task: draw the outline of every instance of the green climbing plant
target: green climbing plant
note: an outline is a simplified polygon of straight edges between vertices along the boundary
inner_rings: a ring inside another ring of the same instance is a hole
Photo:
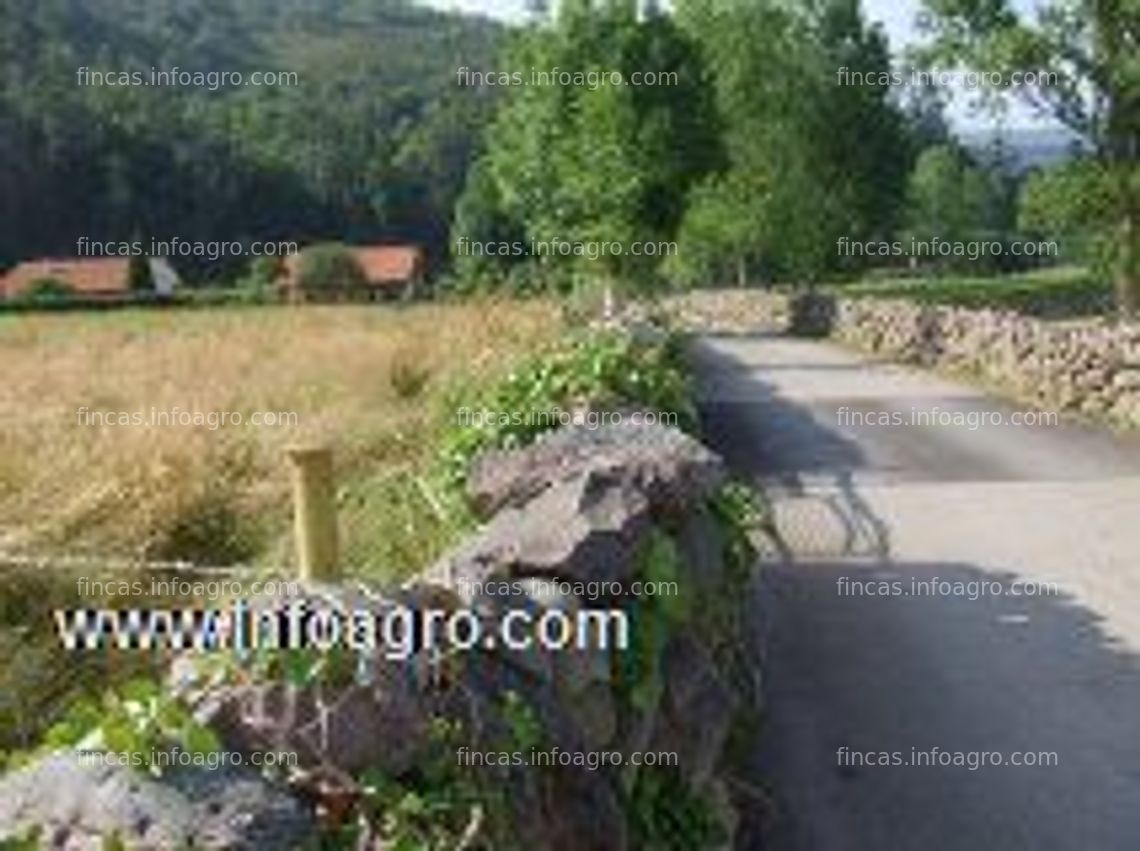
[[[623,406],[633,406],[672,416],[683,430],[696,431],[697,418],[679,344],[670,338],[662,342],[637,341],[629,332],[616,330],[584,330],[572,336],[569,341],[531,360],[498,384],[469,395],[450,396],[445,407],[450,422],[442,446],[446,481],[453,486],[463,486],[473,458],[490,449],[516,449],[531,444],[538,436],[561,426],[563,412],[613,410]],[[463,422],[455,422],[456,411],[470,412]]]
[[[641,771],[625,801],[634,847],[654,851],[686,851],[716,847],[726,841],[727,837],[723,826],[710,802],[693,791],[676,770],[655,766]]]
[[[80,701],[55,725],[49,729],[42,746],[43,750],[73,747],[89,738],[97,743],[98,748],[112,753],[140,755],[178,748],[192,756],[215,753],[221,749],[221,742],[211,730],[197,721],[188,707],[160,683],[145,679],[135,679],[104,695],[101,701]],[[161,775],[163,766],[143,761],[146,769],[152,774]]]

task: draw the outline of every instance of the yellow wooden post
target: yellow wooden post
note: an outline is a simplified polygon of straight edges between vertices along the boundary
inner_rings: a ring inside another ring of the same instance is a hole
[[[295,535],[301,581],[335,583],[340,577],[339,547],[335,489],[331,450],[323,447],[294,447],[286,451],[293,467],[294,516]]]

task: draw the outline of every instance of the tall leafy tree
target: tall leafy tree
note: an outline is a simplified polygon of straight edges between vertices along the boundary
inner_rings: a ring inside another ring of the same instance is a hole
[[[404,0],[7,0],[0,23],[0,268],[30,256],[75,253],[77,238],[125,242],[135,237],[211,241],[350,239],[355,241],[406,240],[426,245],[437,258],[443,253],[448,223],[476,142],[494,104],[490,97],[469,98],[455,86],[455,68],[489,64],[502,30],[487,21],[431,12]],[[273,70],[297,74],[297,85],[272,87],[106,86],[77,73],[171,69],[187,72],[251,72]],[[190,275],[230,277],[239,271],[224,264],[173,258]]]
[[[551,26],[533,26],[518,34],[499,66],[529,77],[531,70],[561,72],[541,85],[512,85],[487,133],[483,160],[472,174],[455,230],[456,239],[486,232],[514,232],[536,242],[618,243],[626,250],[600,257],[584,266],[595,278],[648,281],[656,270],[657,259],[633,256],[628,250],[632,243],[667,240],[673,236],[683,214],[688,188],[720,160],[717,128],[700,63],[693,47],[668,16],[640,17],[634,0],[593,3],[578,1],[562,3]],[[669,74],[666,86],[633,85],[635,73]],[[560,257],[538,258],[539,265],[565,265]],[[475,210],[483,211],[483,222],[471,218]],[[535,257],[511,259],[535,263]]]
[[[875,233],[889,233],[897,218],[907,167],[903,118],[887,99],[886,86],[844,87],[836,76],[839,68],[875,81],[890,68],[886,43],[879,31],[866,27],[855,0],[818,0],[798,6],[770,0],[682,0],[677,9],[681,21],[700,43],[711,68],[729,161],[727,170],[707,183],[695,196],[684,232],[689,238],[679,265],[690,279],[715,271],[701,267],[705,259],[726,254],[741,281],[759,272],[814,281],[839,264],[836,245],[841,235],[856,239]],[[709,224],[719,220],[729,225],[716,231]]]
[[[986,72],[999,72],[1011,81],[1015,73],[1047,74],[1044,84],[1016,86],[1012,92],[1072,130],[1092,151],[1089,163],[1063,176],[1072,191],[1052,194],[1056,202],[1074,207],[1070,220],[1080,212],[1095,219],[1111,237],[1111,256],[1118,306],[1126,316],[1140,313],[1140,49],[1140,5],[1134,0],[1053,0],[1042,5],[1034,22],[1021,15],[1005,0],[924,0],[934,44],[925,56],[932,62],[960,62]]]
[[[995,175],[976,165],[961,148],[953,144],[944,144],[927,148],[920,156],[909,179],[905,237],[927,243],[939,240],[949,243],[964,243],[980,240],[992,241],[1003,236],[1005,222],[1001,221],[1000,186]],[[959,255],[932,255],[938,267],[959,269],[970,261]]]

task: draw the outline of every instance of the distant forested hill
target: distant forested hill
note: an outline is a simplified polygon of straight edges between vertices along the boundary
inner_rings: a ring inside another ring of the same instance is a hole
[[[990,165],[996,159],[1004,160],[1003,167],[1015,174],[1021,174],[1034,168],[1053,166],[1072,159],[1077,153],[1089,149],[1070,133],[1060,128],[1013,128],[1003,131],[961,131],[957,135],[962,144],[982,162]]]
[[[402,0],[5,0],[0,31],[0,268],[30,255],[73,254],[78,237],[107,240],[149,239],[224,240],[345,238],[350,240],[413,239],[440,251],[473,146],[490,108],[486,95],[455,85],[458,66],[489,67],[503,32],[493,23],[429,11]],[[84,85],[81,67],[97,72],[176,68],[186,71],[295,71],[297,86],[218,88]],[[191,271],[219,274],[233,270],[216,267]]]

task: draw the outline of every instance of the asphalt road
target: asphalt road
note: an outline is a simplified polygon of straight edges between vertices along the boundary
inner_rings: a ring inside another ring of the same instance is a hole
[[[769,564],[756,617],[763,619],[767,687],[766,732],[754,769],[773,799],[762,814],[763,836],[749,845],[771,851],[1021,851],[1135,851],[1140,841],[1140,442],[1079,425],[1012,425],[1017,408],[928,373],[874,362],[828,343],[757,337],[705,337],[696,348],[706,434],[739,473],[762,480],[772,495],[786,550]]]

